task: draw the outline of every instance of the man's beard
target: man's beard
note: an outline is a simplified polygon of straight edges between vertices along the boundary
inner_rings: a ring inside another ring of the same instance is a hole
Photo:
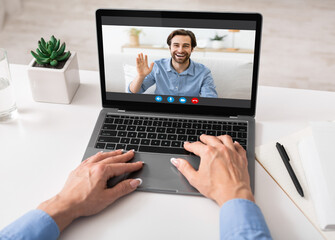
[[[180,55],[173,53],[171,54],[173,59],[174,59],[174,61],[180,64],[184,64],[184,63],[188,62],[189,58],[190,60],[190,55],[186,53],[180,54],[181,55],[183,55],[185,56],[181,59],[179,59],[176,55]]]

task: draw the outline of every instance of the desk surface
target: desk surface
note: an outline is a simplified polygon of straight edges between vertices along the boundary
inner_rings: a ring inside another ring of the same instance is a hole
[[[101,107],[98,72],[80,71],[81,85],[71,105],[41,103],[33,102],[26,72],[26,66],[18,65],[11,65],[13,84],[16,94],[19,116],[15,121],[0,124],[0,190],[1,194],[0,215],[0,229],[53,195],[60,191],[70,171],[80,163]],[[219,207],[211,200],[199,197],[136,192],[125,197],[96,216],[78,219],[61,235],[61,239],[204,239],[219,239]],[[335,100],[335,92],[327,92],[266,87],[261,86],[258,91],[256,122],[256,145],[272,141],[306,127],[311,120],[335,120],[335,112],[332,104]],[[255,195],[256,201],[262,210],[274,239],[323,239],[319,233],[297,208],[260,165],[256,163],[256,180]]]

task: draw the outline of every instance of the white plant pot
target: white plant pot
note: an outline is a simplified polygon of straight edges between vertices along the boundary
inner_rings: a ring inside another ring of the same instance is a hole
[[[72,51],[70,57],[62,69],[58,69],[38,67],[33,67],[35,59],[31,61],[27,70],[31,88],[33,99],[38,102],[59,103],[70,104],[80,84],[79,72],[77,56],[76,52]]]
[[[218,41],[219,40],[213,40],[212,43],[212,48],[217,49],[223,48],[224,46],[224,44],[222,40]]]

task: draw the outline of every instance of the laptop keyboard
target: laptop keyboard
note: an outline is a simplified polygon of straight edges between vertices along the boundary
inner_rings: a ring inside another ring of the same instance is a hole
[[[194,142],[199,140],[200,135],[205,134],[214,136],[218,136],[227,134],[231,136],[234,141],[238,141],[246,150],[247,140],[247,122],[233,121],[213,121],[189,119],[168,118],[133,116],[129,116],[113,114],[106,114],[103,125],[94,148],[110,150],[122,149],[129,150],[133,150],[140,152],[168,153],[177,154],[191,154],[183,148],[183,142],[187,141]]]

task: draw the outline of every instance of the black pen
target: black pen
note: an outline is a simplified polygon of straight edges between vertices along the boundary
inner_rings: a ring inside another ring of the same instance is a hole
[[[304,194],[301,186],[291,166],[289,162],[290,160],[284,147],[284,146],[277,142],[276,145],[278,151],[284,163],[291,178],[299,194],[303,197],[304,197]]]

